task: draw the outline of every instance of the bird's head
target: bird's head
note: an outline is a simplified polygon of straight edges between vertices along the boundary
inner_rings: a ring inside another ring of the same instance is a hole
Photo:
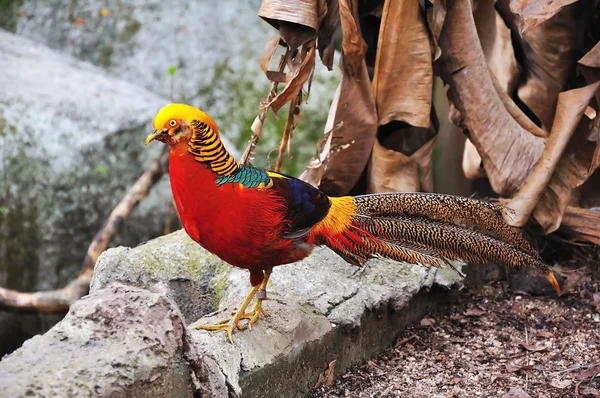
[[[183,104],[171,104],[162,108],[155,117],[153,124],[154,130],[146,139],[146,145],[155,139],[173,147],[180,143],[187,144],[192,138],[194,134],[194,128],[200,124],[208,125],[214,132],[218,134],[218,130],[215,121],[206,113],[194,107]]]

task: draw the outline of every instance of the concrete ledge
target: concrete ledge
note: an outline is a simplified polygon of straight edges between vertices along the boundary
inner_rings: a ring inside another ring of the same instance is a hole
[[[317,340],[310,341],[283,355],[271,363],[248,371],[241,372],[239,384],[244,397],[285,396],[285,397],[304,396],[315,385],[319,375],[326,369],[329,362],[336,359],[336,376],[344,373],[348,367],[365,362],[386,349],[396,341],[398,335],[408,326],[418,321],[435,307],[451,299],[453,291],[436,287],[429,291],[423,291],[414,296],[403,309],[398,310],[388,307],[365,311],[361,319],[361,327],[344,326],[333,328]]]

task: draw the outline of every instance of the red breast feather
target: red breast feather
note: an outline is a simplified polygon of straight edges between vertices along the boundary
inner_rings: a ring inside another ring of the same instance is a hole
[[[211,252],[232,265],[248,269],[263,269],[288,262],[287,258],[295,246],[293,241],[282,238],[282,230],[286,224],[284,203],[281,197],[267,190],[244,188],[241,184],[229,183],[217,187],[215,174],[206,165],[196,162],[193,156],[184,153],[179,156],[172,154],[170,168],[171,183],[175,201],[183,226],[190,237]]]

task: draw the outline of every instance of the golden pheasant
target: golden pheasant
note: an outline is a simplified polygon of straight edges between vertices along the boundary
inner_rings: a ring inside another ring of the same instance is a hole
[[[155,130],[146,138],[146,143],[157,140],[170,145],[170,177],[174,199],[184,229],[193,240],[231,265],[249,270],[251,289],[233,316],[214,325],[197,326],[202,329],[226,331],[231,342],[233,330],[246,328],[239,321],[246,318],[250,327],[261,314],[268,315],[262,308],[262,302],[266,297],[266,286],[273,267],[298,261],[309,255],[316,245],[326,245],[352,265],[361,266],[371,257],[383,257],[405,262],[439,267],[455,259],[476,263],[500,261],[510,267],[535,266],[542,272],[559,293],[559,286],[550,269],[541,260],[538,254],[522,236],[503,221],[502,214],[505,210],[502,206],[477,200],[441,194],[415,193],[391,193],[360,196],[329,197],[316,188],[296,178],[238,163],[223,147],[215,121],[201,110],[182,104],[171,104],[160,110],[153,123]],[[256,295],[251,311],[246,310]]]

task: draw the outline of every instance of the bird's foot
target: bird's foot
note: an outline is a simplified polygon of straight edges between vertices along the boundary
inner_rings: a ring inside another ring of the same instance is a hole
[[[240,319],[245,319],[241,316],[245,315],[238,312],[235,316],[218,321],[214,324],[210,325],[194,325],[190,326],[191,329],[200,330],[216,331],[221,330],[226,331],[229,341],[233,344],[232,332],[236,329],[243,330],[247,327],[239,323]]]
[[[261,314],[266,317],[270,317],[270,314],[262,308],[262,301],[269,299],[257,299],[251,311],[243,313],[240,317],[240,319],[247,319],[250,321],[245,325],[240,326],[245,329],[247,325],[250,330],[251,327],[258,319]],[[236,314],[235,310],[232,315]],[[224,321],[227,321],[231,318],[229,318]]]
[[[199,330],[197,329],[212,331],[222,330],[227,332],[228,337],[231,343],[233,344],[232,334],[235,329],[242,330],[247,328],[251,329],[253,324],[256,322],[261,314],[267,318],[271,315],[262,308],[262,301],[265,299],[257,299],[251,311],[242,313],[239,311],[235,312],[233,317],[228,318],[218,321],[214,324],[210,325],[193,325],[189,328]],[[244,325],[240,324],[242,319],[247,319],[248,323]]]
[[[261,314],[265,316],[265,317],[269,317],[271,315],[262,308],[262,301],[266,299],[256,299],[252,309],[250,312],[246,312],[240,317],[243,319],[248,319],[248,323],[247,325],[250,330],[255,322],[256,322]]]
[[[251,301],[254,297],[259,289],[259,286],[253,286],[244,300],[241,304],[239,309],[235,313],[233,317],[219,321],[212,325],[194,325],[190,327],[193,329],[199,329],[211,331],[221,330],[226,331],[230,342],[233,344],[232,334],[235,329],[242,330],[246,328],[246,326],[239,323],[240,319],[245,319],[244,315],[246,315],[246,309]],[[253,308],[253,310],[256,306],[256,303]]]

